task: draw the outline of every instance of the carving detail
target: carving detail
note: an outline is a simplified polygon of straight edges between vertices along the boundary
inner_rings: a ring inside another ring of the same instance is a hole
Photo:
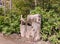
[[[27,25],[25,25],[26,23],[24,19],[22,18],[21,17],[21,22],[22,24],[20,26],[21,37],[25,37],[29,39],[33,39],[35,41],[39,40],[41,36],[40,32],[41,28],[41,18],[40,14],[36,14],[34,15],[28,15],[27,18]],[[22,36],[22,34],[23,34],[23,35]]]

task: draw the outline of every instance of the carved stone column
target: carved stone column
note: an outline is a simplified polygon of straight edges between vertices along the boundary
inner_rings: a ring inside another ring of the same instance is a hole
[[[25,35],[30,37],[29,38],[33,39],[35,41],[39,40],[41,36],[40,32],[41,28],[41,15],[40,14],[37,14],[33,15],[28,15],[27,17],[27,21],[30,25],[31,24],[29,29],[28,24],[27,26],[27,30],[30,30],[26,32],[27,34]]]
[[[20,29],[21,37],[25,37],[25,30],[26,32],[25,28],[26,30],[26,26],[25,23],[26,25],[24,18],[23,19],[21,14],[21,17],[20,22],[21,20]]]
[[[28,15],[27,17],[27,25],[23,25],[24,23],[25,22],[26,23],[25,21],[21,20],[23,21],[21,26],[20,27],[21,36],[24,37],[29,38],[27,39],[32,39],[34,41],[40,40],[41,35],[40,30],[41,32],[41,18],[40,14],[36,14],[34,15]]]

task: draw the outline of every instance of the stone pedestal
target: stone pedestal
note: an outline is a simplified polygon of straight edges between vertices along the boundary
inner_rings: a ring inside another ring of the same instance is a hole
[[[41,28],[41,18],[40,14],[36,14],[34,15],[28,15],[27,18],[27,22],[25,22],[25,25],[21,24],[20,27],[21,37],[25,37],[29,39],[31,39],[35,41],[39,40],[41,36],[40,32]],[[23,20],[23,22],[24,22],[24,21]]]

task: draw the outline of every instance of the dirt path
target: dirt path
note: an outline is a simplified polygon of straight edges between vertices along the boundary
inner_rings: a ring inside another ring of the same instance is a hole
[[[51,44],[48,42],[40,41],[36,42],[32,42],[27,40],[26,38],[22,38],[18,35],[17,34],[13,34],[8,36],[6,36],[0,33],[0,44]]]

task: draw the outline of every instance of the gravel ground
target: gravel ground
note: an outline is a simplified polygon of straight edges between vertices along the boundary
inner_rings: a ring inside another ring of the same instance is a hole
[[[30,41],[25,38],[21,38],[20,35],[16,34],[8,35],[9,36],[5,35],[4,35],[0,33],[0,44],[50,44],[50,42],[46,41],[48,42],[43,41],[39,41],[35,42]]]

